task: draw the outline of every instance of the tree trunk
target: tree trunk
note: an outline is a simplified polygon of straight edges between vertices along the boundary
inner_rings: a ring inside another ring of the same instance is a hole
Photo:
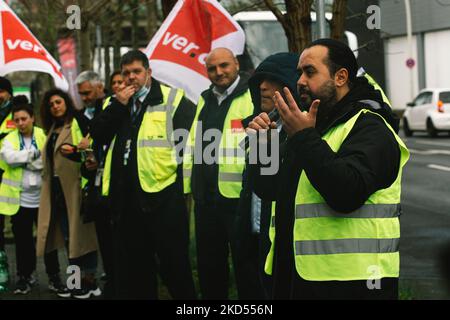
[[[138,39],[138,27],[139,29],[138,22],[139,22],[138,17],[138,12],[137,8],[139,7],[139,1],[137,0],[133,0],[132,2],[132,6],[133,12],[132,10],[131,29],[131,38],[132,48],[135,50],[139,48]]]
[[[80,67],[81,71],[90,70],[92,69],[91,54],[91,42],[90,25],[91,24],[87,23],[83,25],[82,26],[81,30],[79,30],[80,40],[80,56],[81,60],[80,63]]]
[[[311,16],[311,7],[313,0],[286,0],[286,21],[289,28],[285,28],[285,32],[288,39],[288,44],[290,52],[295,52],[300,53],[311,41],[311,23],[312,25]]]
[[[154,38],[153,37],[157,30],[159,25],[159,18],[157,14],[158,9],[157,8],[157,4],[156,0],[149,0],[146,5],[147,13],[147,18],[146,16],[147,24],[147,29],[148,39]]]
[[[113,34],[112,40],[113,44],[113,58],[114,70],[119,70],[120,68],[120,63],[121,55],[120,51],[122,35],[122,19],[116,19],[113,24],[113,30],[115,30]],[[115,3],[114,9],[118,16],[122,15],[123,9],[123,4],[120,0]]]
[[[288,42],[289,51],[300,53],[311,41],[311,16],[310,18],[311,7],[313,0],[285,0],[286,12],[284,15],[271,0],[264,0],[264,2],[269,9],[273,12],[284,29]]]
[[[109,82],[108,84],[110,74],[113,72],[111,72],[110,63],[110,54],[109,50],[110,46],[110,30],[106,29],[103,28],[102,36],[103,40],[104,57],[105,73],[105,87],[109,88]]]
[[[345,30],[345,21],[347,4],[347,0],[335,0],[333,4],[333,18],[331,22],[331,37],[332,39],[341,40],[343,39]]]
[[[162,3],[163,19],[165,19],[168,15],[174,6],[176,4],[177,0],[163,0]]]

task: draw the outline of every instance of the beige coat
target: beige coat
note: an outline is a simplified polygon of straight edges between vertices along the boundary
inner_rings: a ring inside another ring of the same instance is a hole
[[[93,251],[97,250],[97,240],[94,223],[83,224],[80,214],[81,194],[81,177],[79,164],[66,158],[59,151],[59,147],[66,142],[72,144],[71,128],[71,124],[65,124],[57,140],[54,155],[54,161],[55,171],[60,179],[65,199],[68,213],[69,235],[69,258],[76,258]],[[41,195],[38,219],[37,238],[37,255],[41,256],[48,252],[64,247],[64,240],[60,225],[60,221],[51,216],[51,186],[52,174],[49,161],[46,154],[46,148],[53,130],[53,127],[48,134],[47,140],[42,152],[44,165],[42,183]]]

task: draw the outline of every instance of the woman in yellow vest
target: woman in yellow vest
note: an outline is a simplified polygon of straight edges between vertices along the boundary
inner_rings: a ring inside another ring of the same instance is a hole
[[[35,281],[31,276],[36,267],[36,258],[35,245],[33,237],[33,225],[37,222],[37,218],[40,196],[42,164],[41,151],[45,142],[46,137],[42,129],[34,126],[34,117],[33,106],[28,103],[28,99],[24,96],[18,96],[13,99],[12,115],[17,129],[8,134],[3,141],[0,153],[6,165],[2,183],[0,187],[0,215],[11,215],[12,229],[14,234],[16,249],[17,274],[18,278],[14,292],[16,294],[27,294]],[[57,250],[45,256],[46,271],[49,276],[49,288],[54,291],[61,287]]]
[[[95,278],[97,263],[97,241],[94,223],[83,223],[80,213],[81,195],[81,183],[80,162],[69,160],[63,153],[63,148],[72,148],[69,146],[77,146],[83,138],[80,127],[74,117],[75,109],[73,102],[67,93],[58,89],[53,89],[45,93],[41,107],[41,114],[43,126],[47,133],[47,139],[42,153],[43,165],[42,187],[38,223],[37,246],[37,254],[42,255],[47,252],[66,246],[68,252],[69,264],[76,267],[83,275],[81,282],[81,289],[61,290],[56,294],[61,297],[72,297],[83,299],[100,295],[101,292],[96,283]]]

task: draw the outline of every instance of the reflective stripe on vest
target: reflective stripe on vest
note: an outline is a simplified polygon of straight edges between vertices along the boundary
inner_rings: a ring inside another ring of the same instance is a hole
[[[142,188],[145,192],[152,193],[159,192],[176,181],[176,177],[177,161],[175,151],[173,132],[173,118],[184,94],[183,90],[179,89],[174,89],[161,85],[161,89],[163,96],[163,101],[161,105],[153,106],[148,106],[145,113],[138,133],[137,150],[138,174],[140,183]],[[102,194],[105,196],[109,195],[111,168],[115,137],[106,156],[102,190]]]
[[[384,102],[390,106],[392,108],[390,101],[381,87],[368,73],[365,73],[364,76],[368,81],[376,90],[380,91],[381,94]]]
[[[76,118],[73,118],[71,126],[71,130],[72,144],[76,146],[80,143],[83,138],[84,137],[80,127]],[[81,187],[83,188],[87,185],[88,181],[89,180],[81,176]],[[92,139],[90,139],[91,141],[92,143]]]
[[[102,106],[102,110],[105,110],[111,103],[112,96],[108,96],[104,101]]]
[[[264,270],[267,274],[271,275],[272,273],[272,264],[274,253],[274,251],[272,247],[274,245],[275,237],[275,218],[276,202],[274,201],[272,202],[271,211],[271,216],[269,230],[269,239],[272,245],[267,255],[265,263]]]
[[[13,167],[6,165],[0,187],[0,214],[9,215],[14,215],[18,212],[20,205],[20,194],[22,189],[23,167]],[[46,140],[46,136],[42,129],[34,127],[33,133],[38,149],[42,151]],[[20,151],[20,139],[18,130],[14,130],[4,138],[13,146],[13,150]]]
[[[323,255],[334,254],[357,253],[389,253],[398,251],[399,243],[399,238],[394,238],[392,239],[339,239],[333,240],[299,241],[295,242],[296,255]]]
[[[305,218],[334,217],[357,218],[392,218],[396,217],[400,215],[400,204],[368,204],[364,205],[351,213],[347,214],[338,213],[338,212],[332,209],[328,205],[321,203],[317,203],[313,204],[302,204],[296,206],[296,219]]]
[[[376,278],[391,277],[399,277],[399,254],[398,250],[400,234],[399,219],[402,169],[409,157],[409,153],[405,145],[388,124],[380,116],[396,138],[401,153],[400,166],[397,178],[389,188],[379,190],[370,196],[362,207],[348,214],[339,213],[329,207],[319,193],[311,184],[306,174],[302,172],[298,186],[296,200],[294,232],[295,266],[298,274],[304,279],[314,281],[330,281],[365,280],[373,276],[374,267],[377,271]],[[322,137],[329,145],[333,151],[337,152],[354,125],[359,116],[363,113],[369,112],[378,115],[368,110],[362,110],[347,122],[331,129]],[[266,271],[271,275],[273,258],[269,261],[269,255],[266,264]],[[272,242],[271,252],[275,247]]]
[[[113,138],[113,139],[109,147],[105,160],[104,170],[104,174],[102,176],[102,196],[109,196],[109,192],[111,173],[110,175],[112,163],[112,156],[116,138]]]
[[[221,140],[219,145],[218,158],[218,189],[221,195],[227,198],[239,198],[242,186],[242,175],[245,164],[245,151],[238,145],[245,137],[245,131],[240,121],[253,114],[254,108],[251,99],[250,92],[247,90],[246,92],[232,101],[223,125]],[[203,134],[198,129],[198,120],[201,112],[205,104],[203,97],[201,96],[198,104],[196,116],[188,138],[187,145],[184,151],[183,171],[184,193],[191,193],[191,180],[195,151],[195,145],[197,134]]]

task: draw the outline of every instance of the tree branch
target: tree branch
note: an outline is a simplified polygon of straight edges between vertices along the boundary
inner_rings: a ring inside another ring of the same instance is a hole
[[[266,5],[273,13],[277,18],[277,19],[282,25],[284,29],[290,28],[289,27],[283,14],[274,4],[272,0],[264,0],[264,2]]]

